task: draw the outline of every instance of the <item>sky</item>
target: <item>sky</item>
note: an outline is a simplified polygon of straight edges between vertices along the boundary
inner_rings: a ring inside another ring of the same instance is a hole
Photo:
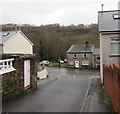
[[[101,11],[101,4],[104,4],[103,10],[105,11],[110,10],[117,10],[118,8],[118,3],[120,0],[1,0],[0,3],[0,24],[14,23],[19,24],[30,24],[39,26],[40,25],[53,24],[58,23],[61,25],[68,25],[75,24],[73,25],[83,24],[87,25],[93,23],[98,23],[98,20],[97,15],[98,11]]]

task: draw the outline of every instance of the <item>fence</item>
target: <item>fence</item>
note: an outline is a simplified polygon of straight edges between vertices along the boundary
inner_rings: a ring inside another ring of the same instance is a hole
[[[115,110],[115,112],[119,112],[120,114],[120,63],[118,64],[104,65],[104,85],[110,99],[112,103]]]
[[[2,74],[10,72],[15,70],[13,66],[13,63],[12,63],[14,59],[6,59],[4,60],[0,60],[0,75],[2,75]]]

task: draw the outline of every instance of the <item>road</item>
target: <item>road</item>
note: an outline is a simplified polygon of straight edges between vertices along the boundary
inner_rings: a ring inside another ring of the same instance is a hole
[[[3,112],[80,112],[85,96],[90,80],[90,76],[94,76],[99,75],[99,73],[98,71],[85,69],[80,70],[76,69],[58,68],[47,68],[48,70],[49,76],[57,76],[58,78],[57,80],[49,81],[43,84],[39,84],[37,89],[36,90],[29,93],[28,94],[17,97],[3,104]]]

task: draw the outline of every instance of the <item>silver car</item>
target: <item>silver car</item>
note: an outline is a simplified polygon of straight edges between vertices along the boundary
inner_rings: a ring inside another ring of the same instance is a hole
[[[47,66],[47,64],[48,66],[50,62],[47,60],[42,60],[44,61],[40,62],[41,66],[43,64]]]

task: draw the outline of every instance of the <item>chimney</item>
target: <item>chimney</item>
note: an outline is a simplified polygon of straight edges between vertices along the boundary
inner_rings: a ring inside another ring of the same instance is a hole
[[[18,29],[17,25],[15,25],[15,31],[17,34]]]
[[[19,25],[19,27],[19,32],[21,29]]]
[[[85,43],[85,47],[88,47],[89,43],[87,40]]]
[[[15,31],[17,34],[17,25],[15,25]]]

